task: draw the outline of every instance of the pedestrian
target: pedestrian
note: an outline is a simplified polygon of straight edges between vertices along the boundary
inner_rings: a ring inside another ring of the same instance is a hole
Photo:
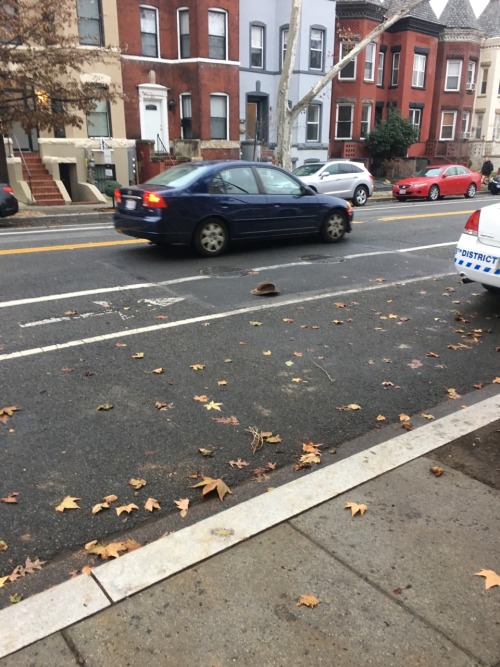
[[[482,178],[481,180],[482,184],[488,184],[490,179],[491,174],[494,169],[494,167],[489,157],[485,157],[485,160],[482,166],[481,171]]]

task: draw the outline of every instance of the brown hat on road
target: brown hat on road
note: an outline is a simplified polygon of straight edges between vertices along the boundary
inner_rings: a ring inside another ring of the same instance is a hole
[[[258,283],[257,287],[249,292],[253,295],[264,296],[271,295],[275,295],[279,293],[274,283],[267,281],[263,281]]]

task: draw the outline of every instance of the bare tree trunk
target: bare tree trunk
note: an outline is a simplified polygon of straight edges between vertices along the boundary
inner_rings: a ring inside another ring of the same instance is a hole
[[[0,133],[0,182],[7,183],[9,182],[8,170],[7,165],[7,158],[4,140],[4,135]]]

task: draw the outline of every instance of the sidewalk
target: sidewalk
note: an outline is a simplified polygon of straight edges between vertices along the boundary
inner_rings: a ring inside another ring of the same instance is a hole
[[[327,667],[467,667],[500,665],[500,586],[485,590],[485,578],[474,574],[484,569],[500,573],[500,493],[498,489],[500,393],[271,490],[112,561],[0,612],[0,667],[126,666],[141,662],[149,667],[219,667],[238,666]],[[460,468],[447,442],[483,442],[486,426],[491,439],[496,481],[490,486],[441,463],[443,459]],[[352,516],[346,502],[366,504],[366,513]],[[296,604],[302,595],[314,596],[320,602],[312,607]],[[436,465],[445,471],[440,477],[429,470]]]

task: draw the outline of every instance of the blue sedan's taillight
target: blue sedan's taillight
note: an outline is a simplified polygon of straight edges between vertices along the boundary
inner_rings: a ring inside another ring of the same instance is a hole
[[[143,195],[143,206],[149,208],[167,208],[167,205],[163,197],[153,192],[149,192],[145,191]]]

